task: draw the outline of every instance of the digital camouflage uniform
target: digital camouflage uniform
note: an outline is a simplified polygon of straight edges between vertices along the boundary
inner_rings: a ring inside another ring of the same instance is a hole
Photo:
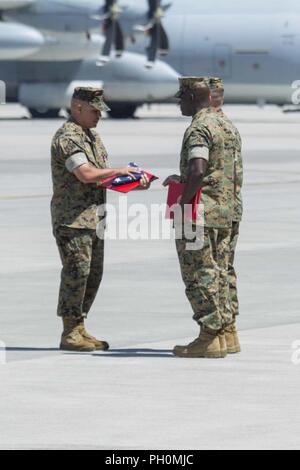
[[[227,124],[235,135],[236,141],[236,146],[234,170],[234,207],[232,231],[230,241],[230,249],[229,266],[228,270],[230,294],[231,310],[234,321],[239,312],[239,306],[237,284],[237,277],[234,265],[236,249],[239,235],[240,223],[242,219],[243,213],[242,187],[243,185],[243,168],[242,145],[242,140],[239,132],[237,128],[221,109],[218,114]]]
[[[234,266],[235,253],[238,240],[240,222],[242,218],[243,210],[242,192],[243,178],[242,142],[240,134],[238,130],[231,120],[227,116],[220,108],[217,112],[217,114],[222,121],[221,125],[225,132],[225,135],[232,136],[234,141],[233,146],[234,169],[233,178],[234,185],[233,202],[233,219],[232,230],[230,240],[230,248],[228,268],[228,282],[230,294],[230,316],[228,316],[228,308],[225,307],[225,315],[228,319],[232,318],[232,323],[235,323],[236,316],[239,314],[239,307],[237,287],[237,278]],[[211,91],[221,89],[224,93],[224,84],[222,79],[209,77],[208,80]]]
[[[61,282],[58,307],[58,316],[63,317],[73,316],[79,318],[87,316],[94,301],[102,279],[103,272],[104,240],[97,238],[96,229],[100,220],[97,214],[97,208],[106,203],[106,191],[98,188],[96,184],[82,184],[72,172],[75,165],[79,166],[80,162],[90,164],[99,169],[107,169],[107,153],[99,136],[94,130],[85,131],[71,118],[57,132],[52,142],[51,153],[51,159],[53,186],[53,196],[51,204],[51,209],[53,229],[63,266],[61,277]],[[79,100],[86,97],[79,96]]]
[[[223,132],[225,152],[225,180],[228,184],[225,186],[230,190],[226,192],[228,197],[227,201],[231,216],[231,220],[233,221],[235,208],[235,187],[236,183],[235,168],[238,151],[238,147],[240,147],[240,142],[237,137],[237,134],[230,121],[224,117],[224,113],[218,112],[216,114],[221,128]],[[224,253],[224,270],[226,266],[226,271],[222,271],[221,279],[220,300],[220,306],[225,326],[231,325],[234,321],[233,311],[231,297],[231,278],[230,274],[231,270],[233,224],[232,225],[227,242],[227,249],[225,249],[226,257]]]
[[[194,147],[203,147],[207,149],[209,154],[207,171],[203,180],[202,201],[204,208],[204,248],[194,251],[186,250],[187,239],[176,240],[177,250],[179,258],[183,280],[185,284],[187,297],[194,312],[194,318],[199,324],[217,332],[223,329],[226,323],[222,305],[228,303],[228,289],[224,291],[222,279],[227,277],[229,250],[229,245],[232,223],[232,208],[228,203],[233,194],[232,179],[226,177],[226,171],[230,173],[230,168],[226,160],[224,136],[217,115],[209,109],[203,109],[194,116],[191,126],[187,129],[183,141],[180,166],[182,183],[187,183],[190,152]]]

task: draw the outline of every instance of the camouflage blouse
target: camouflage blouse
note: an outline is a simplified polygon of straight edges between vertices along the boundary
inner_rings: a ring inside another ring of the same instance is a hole
[[[243,176],[243,166],[242,145],[242,141],[241,136],[238,130],[231,120],[230,120],[221,109],[218,113],[231,129],[235,136],[236,142],[235,162],[234,167],[234,207],[233,222],[239,222],[242,220],[243,212],[243,200],[242,196]]]
[[[228,204],[233,195],[233,182],[226,175],[230,170],[226,162],[227,154],[225,152],[225,142],[224,129],[221,127],[218,115],[207,108],[202,110],[195,115],[191,124],[185,134],[182,147],[180,168],[181,172],[181,178],[183,183],[187,182],[189,164],[190,152],[193,147],[207,147],[209,155],[207,171],[203,181],[202,203],[204,206],[204,226],[211,228],[230,228],[232,224],[232,205]],[[233,159],[231,159],[232,163],[232,174],[233,172]]]
[[[76,176],[67,169],[66,162],[72,157],[77,154],[84,154],[90,164],[100,169],[108,168],[107,153],[103,144],[98,134],[92,130],[85,131],[77,123],[70,119],[58,130],[53,139],[51,149],[51,162],[53,186],[53,197],[51,203],[52,226],[56,228],[62,225],[73,228],[86,229],[96,229],[99,222],[99,218],[97,214],[98,207],[106,203],[106,191],[98,188],[96,184],[85,184],[79,181]]]

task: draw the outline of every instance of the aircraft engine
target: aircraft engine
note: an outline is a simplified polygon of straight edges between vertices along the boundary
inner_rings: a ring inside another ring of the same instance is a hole
[[[146,50],[147,50],[147,57],[148,61],[147,66],[148,68],[152,68],[158,56],[166,56],[169,52],[170,48],[170,44],[168,35],[163,23],[163,19],[165,15],[165,13],[171,5],[171,4],[164,5],[161,0],[148,0],[148,4],[149,8],[148,10],[147,17],[148,23],[145,25],[136,25],[134,29],[135,33],[142,33],[147,35],[150,39],[150,43]]]
[[[150,66],[154,63],[159,53],[162,56],[167,55],[169,51],[169,41],[168,36],[164,27],[162,23],[162,19],[164,15],[164,11],[161,5],[161,0],[148,0],[149,5],[149,9],[148,16],[150,22],[148,28],[147,32],[151,39],[150,44],[147,50],[149,65]]]
[[[22,58],[38,52],[45,42],[43,35],[35,29],[30,27],[18,24],[0,22],[0,60],[13,60]]]
[[[144,56],[137,54],[125,52],[122,58],[114,59],[104,68],[97,67],[94,60],[83,62],[76,78],[70,83],[20,83],[18,101],[24,106],[46,116],[49,110],[57,110],[70,107],[70,102],[73,91],[76,86],[92,86],[101,87],[104,83],[105,96],[109,103],[117,110],[130,106],[136,107],[141,104],[155,101],[159,102],[168,99],[174,95],[178,88],[178,73],[162,61],[157,61],[151,70],[146,70],[144,64]],[[89,77],[88,82],[85,77]]]
[[[19,94],[19,101],[22,105],[32,109],[40,110],[42,112],[43,110],[54,109],[69,108],[73,92],[76,87],[95,87],[102,88],[104,83],[100,80],[76,80],[69,83],[25,83],[20,85]]]
[[[114,101],[121,102],[131,101],[132,102],[141,103],[166,100],[174,95],[178,88],[178,73],[164,62],[157,60],[152,69],[148,70],[145,67],[145,61],[143,55],[131,53],[124,53],[122,58],[113,60],[105,67],[101,71],[101,78],[104,82],[106,99],[110,102]]]

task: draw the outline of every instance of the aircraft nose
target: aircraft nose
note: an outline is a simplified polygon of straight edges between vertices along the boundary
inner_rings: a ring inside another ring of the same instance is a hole
[[[173,97],[178,90],[178,79],[180,75],[172,68],[167,64],[161,61],[157,61],[152,69],[146,71],[148,74],[148,78],[145,76],[145,80],[149,87],[150,91],[150,99],[162,100],[168,98]]]
[[[167,64],[161,61],[157,61],[151,69],[147,69],[145,57],[141,55],[132,53],[125,53],[121,59],[114,59],[105,67],[101,68],[101,79],[103,73],[103,80],[105,84],[105,93],[108,101],[131,101],[135,102],[156,101],[162,101],[174,96],[178,88],[178,82],[179,74]]]

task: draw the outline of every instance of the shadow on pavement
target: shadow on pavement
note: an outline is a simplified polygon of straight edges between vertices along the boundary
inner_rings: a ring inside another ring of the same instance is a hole
[[[0,350],[3,350],[7,352],[56,352],[61,350],[58,348],[40,348],[14,347],[7,347],[5,348],[0,348]]]
[[[163,357],[168,358],[173,357],[172,350],[167,350],[145,349],[111,349],[107,352],[103,352],[93,353],[93,357],[107,357],[126,358],[130,357],[151,358],[161,358]]]
[[[172,350],[148,349],[111,349],[107,352],[103,351],[96,351],[91,353],[87,352],[82,352],[62,351],[58,348],[47,348],[13,347],[9,347],[5,348],[0,348],[0,351],[13,352],[31,353],[38,352],[59,352],[63,354],[70,355],[78,355],[82,354],[86,356],[90,354],[95,357],[105,357],[126,358],[130,357],[151,358],[173,357]]]

